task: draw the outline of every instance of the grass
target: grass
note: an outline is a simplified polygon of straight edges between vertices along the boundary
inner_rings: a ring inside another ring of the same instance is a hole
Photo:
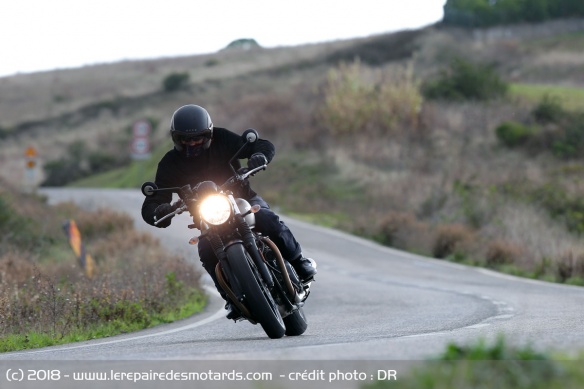
[[[445,389],[487,388],[516,389],[581,388],[584,374],[579,361],[572,361],[550,355],[549,353],[537,351],[528,346],[518,347],[510,345],[500,336],[496,341],[490,344],[482,339],[470,345],[449,344],[443,353],[433,360],[426,361],[400,377],[398,381],[379,381],[361,387],[365,389],[406,388]]]
[[[127,167],[123,167],[82,179],[70,184],[70,186],[77,187],[110,188],[140,188],[141,184],[146,181],[153,181],[155,176],[157,165],[159,161],[166,152],[172,148],[172,142],[168,140],[157,147],[155,147],[150,158],[145,160],[140,160],[134,161]]]
[[[550,85],[543,85],[520,83],[512,83],[510,89],[510,95],[523,98],[530,102],[535,104],[542,100],[547,95],[559,98],[563,107],[571,111],[584,111],[584,88]]]
[[[49,206],[44,198],[29,194],[21,194],[7,185],[0,185],[0,231],[4,238],[0,242],[0,352],[47,346],[114,335],[146,328],[183,318],[200,311],[207,301],[199,285],[199,273],[186,259],[166,252],[158,240],[145,233],[134,230],[131,216],[107,210],[85,211],[70,203]],[[82,244],[95,262],[93,274],[87,274],[72,251],[61,224],[65,220],[75,220],[80,230]]]
[[[584,49],[584,32],[580,31],[570,33],[560,34],[551,37],[535,39],[526,43],[525,46],[531,49],[538,49],[547,51],[551,50],[564,51],[569,51],[582,52]]]
[[[181,305],[170,311],[162,313],[155,313],[149,314],[145,321],[136,322],[138,321],[120,319],[112,321],[97,324],[88,328],[70,331],[65,336],[57,336],[51,333],[33,331],[26,333],[5,335],[0,340],[0,352],[6,352],[38,348],[96,339],[103,338],[144,329],[186,318],[202,310],[206,303],[206,297],[198,289],[192,289],[190,298],[185,304]]]

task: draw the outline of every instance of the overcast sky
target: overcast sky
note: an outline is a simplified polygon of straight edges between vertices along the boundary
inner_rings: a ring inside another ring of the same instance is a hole
[[[118,61],[126,59],[136,59],[180,56],[215,52],[236,39],[253,38],[263,47],[288,46],[351,38],[426,26],[442,19],[444,0],[298,0],[290,1],[268,0],[102,0],[98,1],[50,0],[3,0],[0,6],[0,41],[2,45],[0,64],[0,76]]]

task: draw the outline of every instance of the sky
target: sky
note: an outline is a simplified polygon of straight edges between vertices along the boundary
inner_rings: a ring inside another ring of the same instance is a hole
[[[149,59],[203,54],[216,52],[235,40],[245,38],[255,39],[262,47],[269,48],[363,37],[383,33],[423,27],[441,20],[445,0],[298,0],[291,1],[271,0],[100,0],[3,0],[0,6],[0,76],[138,59]]]

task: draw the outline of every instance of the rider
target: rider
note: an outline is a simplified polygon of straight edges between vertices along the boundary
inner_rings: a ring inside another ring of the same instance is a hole
[[[175,147],[167,152],[158,165],[155,182],[159,188],[172,187],[193,186],[203,181],[212,181],[216,183],[223,183],[233,175],[228,162],[245,143],[242,137],[224,128],[214,127],[210,116],[204,107],[190,104],[181,107],[174,112],[170,125],[170,134]],[[290,230],[270,208],[263,198],[251,189],[247,180],[244,185],[234,191],[234,195],[245,199],[252,205],[259,204],[262,210],[255,214],[255,229],[270,238],[279,248],[283,257],[289,261],[303,283],[311,280],[317,272],[310,259],[303,256],[300,246]],[[142,206],[142,216],[145,222],[152,224],[174,210],[171,205],[172,193],[162,191],[146,198]],[[207,239],[201,239],[198,245],[200,261],[213,280],[218,290],[227,303],[225,307],[228,311],[227,317],[235,319],[240,315],[229,301],[217,281],[214,269],[218,261]],[[259,139],[244,149],[240,157],[248,158],[247,167],[251,169],[270,163],[275,154],[274,144],[266,140]],[[169,217],[155,226],[165,228],[172,224]],[[236,159],[233,163],[236,170],[241,166]]]

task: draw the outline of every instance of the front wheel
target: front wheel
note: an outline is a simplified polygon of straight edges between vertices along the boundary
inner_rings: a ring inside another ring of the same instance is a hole
[[[283,337],[286,330],[285,326],[277,305],[273,299],[270,292],[264,282],[255,268],[252,260],[241,244],[236,244],[231,246],[227,249],[227,253],[230,269],[239,282],[245,297],[245,304],[251,313],[253,317],[262,327],[268,336],[273,339]]]
[[[297,336],[302,335],[306,330],[308,325],[302,306],[293,313],[287,316],[283,319],[286,327],[285,335],[289,336]]]

